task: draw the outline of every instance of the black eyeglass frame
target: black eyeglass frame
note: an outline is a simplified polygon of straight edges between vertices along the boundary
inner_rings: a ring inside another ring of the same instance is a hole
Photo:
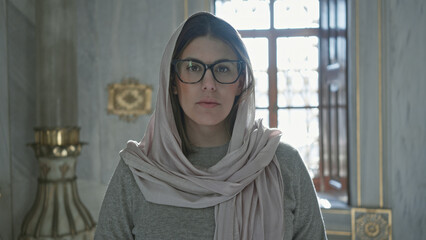
[[[216,81],[221,84],[232,84],[238,81],[239,78],[244,70],[243,70],[245,66],[245,62],[241,60],[219,60],[211,64],[206,64],[199,60],[195,59],[175,59],[173,60],[172,61],[172,65],[177,76],[180,81],[186,84],[195,84],[200,82],[204,77],[208,69],[210,69],[215,80]],[[177,63],[179,62],[183,62],[186,61],[192,61],[200,64],[204,66],[204,71],[199,80],[195,82],[187,82],[181,79],[177,67]],[[234,62],[238,63],[240,68],[239,69],[238,75],[234,81],[227,83],[229,82],[222,82],[217,79],[215,75],[213,70],[214,66],[218,64],[225,62]]]

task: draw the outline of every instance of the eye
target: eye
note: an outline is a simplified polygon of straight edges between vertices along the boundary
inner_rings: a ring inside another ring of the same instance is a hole
[[[230,71],[229,67],[226,65],[219,65],[215,67],[215,72],[224,73],[226,73]]]
[[[190,72],[197,72],[202,71],[202,66],[194,62],[190,61],[187,62],[186,70]]]

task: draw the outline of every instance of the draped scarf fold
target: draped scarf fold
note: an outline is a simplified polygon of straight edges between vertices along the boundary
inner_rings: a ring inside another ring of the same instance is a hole
[[[174,119],[169,93],[169,80],[171,59],[175,44],[182,28],[183,23],[172,36],[167,45],[161,63],[159,88],[155,112],[151,118],[145,134],[141,142],[129,141],[126,148],[119,153],[121,157],[131,170],[138,186],[147,201],[154,203],[180,207],[195,208],[215,207],[215,239],[254,239],[258,240],[267,239],[283,239],[284,231],[283,182],[279,164],[275,155],[280,139],[281,132],[275,129],[264,128],[261,121],[254,121],[254,93],[250,93],[239,105],[236,119],[227,153],[218,163],[207,169],[201,169],[193,166],[182,152],[181,147],[181,142]]]

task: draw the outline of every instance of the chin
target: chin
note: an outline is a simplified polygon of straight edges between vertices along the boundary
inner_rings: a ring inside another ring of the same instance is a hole
[[[204,126],[215,126],[220,125],[224,122],[223,120],[219,120],[215,121],[215,120],[210,119],[208,120],[194,121],[197,125]]]
[[[224,119],[225,121],[226,117],[222,118],[218,118],[218,116],[213,117],[211,116],[206,116],[200,117],[195,116],[194,118],[190,119],[190,121],[197,125],[202,126],[211,126],[209,127],[218,126],[224,124]]]

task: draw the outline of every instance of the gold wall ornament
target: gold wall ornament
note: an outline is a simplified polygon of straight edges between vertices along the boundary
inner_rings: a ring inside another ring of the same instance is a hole
[[[352,240],[392,240],[392,218],[390,209],[379,209],[357,208],[352,208],[351,212],[352,222]]]
[[[139,115],[150,114],[152,110],[151,108],[152,100],[152,87],[148,85],[138,83],[138,81],[134,78],[124,78],[121,83],[114,83],[108,85],[108,107],[107,109],[109,114],[114,114],[118,115],[122,119],[128,121],[128,122],[135,121]]]

